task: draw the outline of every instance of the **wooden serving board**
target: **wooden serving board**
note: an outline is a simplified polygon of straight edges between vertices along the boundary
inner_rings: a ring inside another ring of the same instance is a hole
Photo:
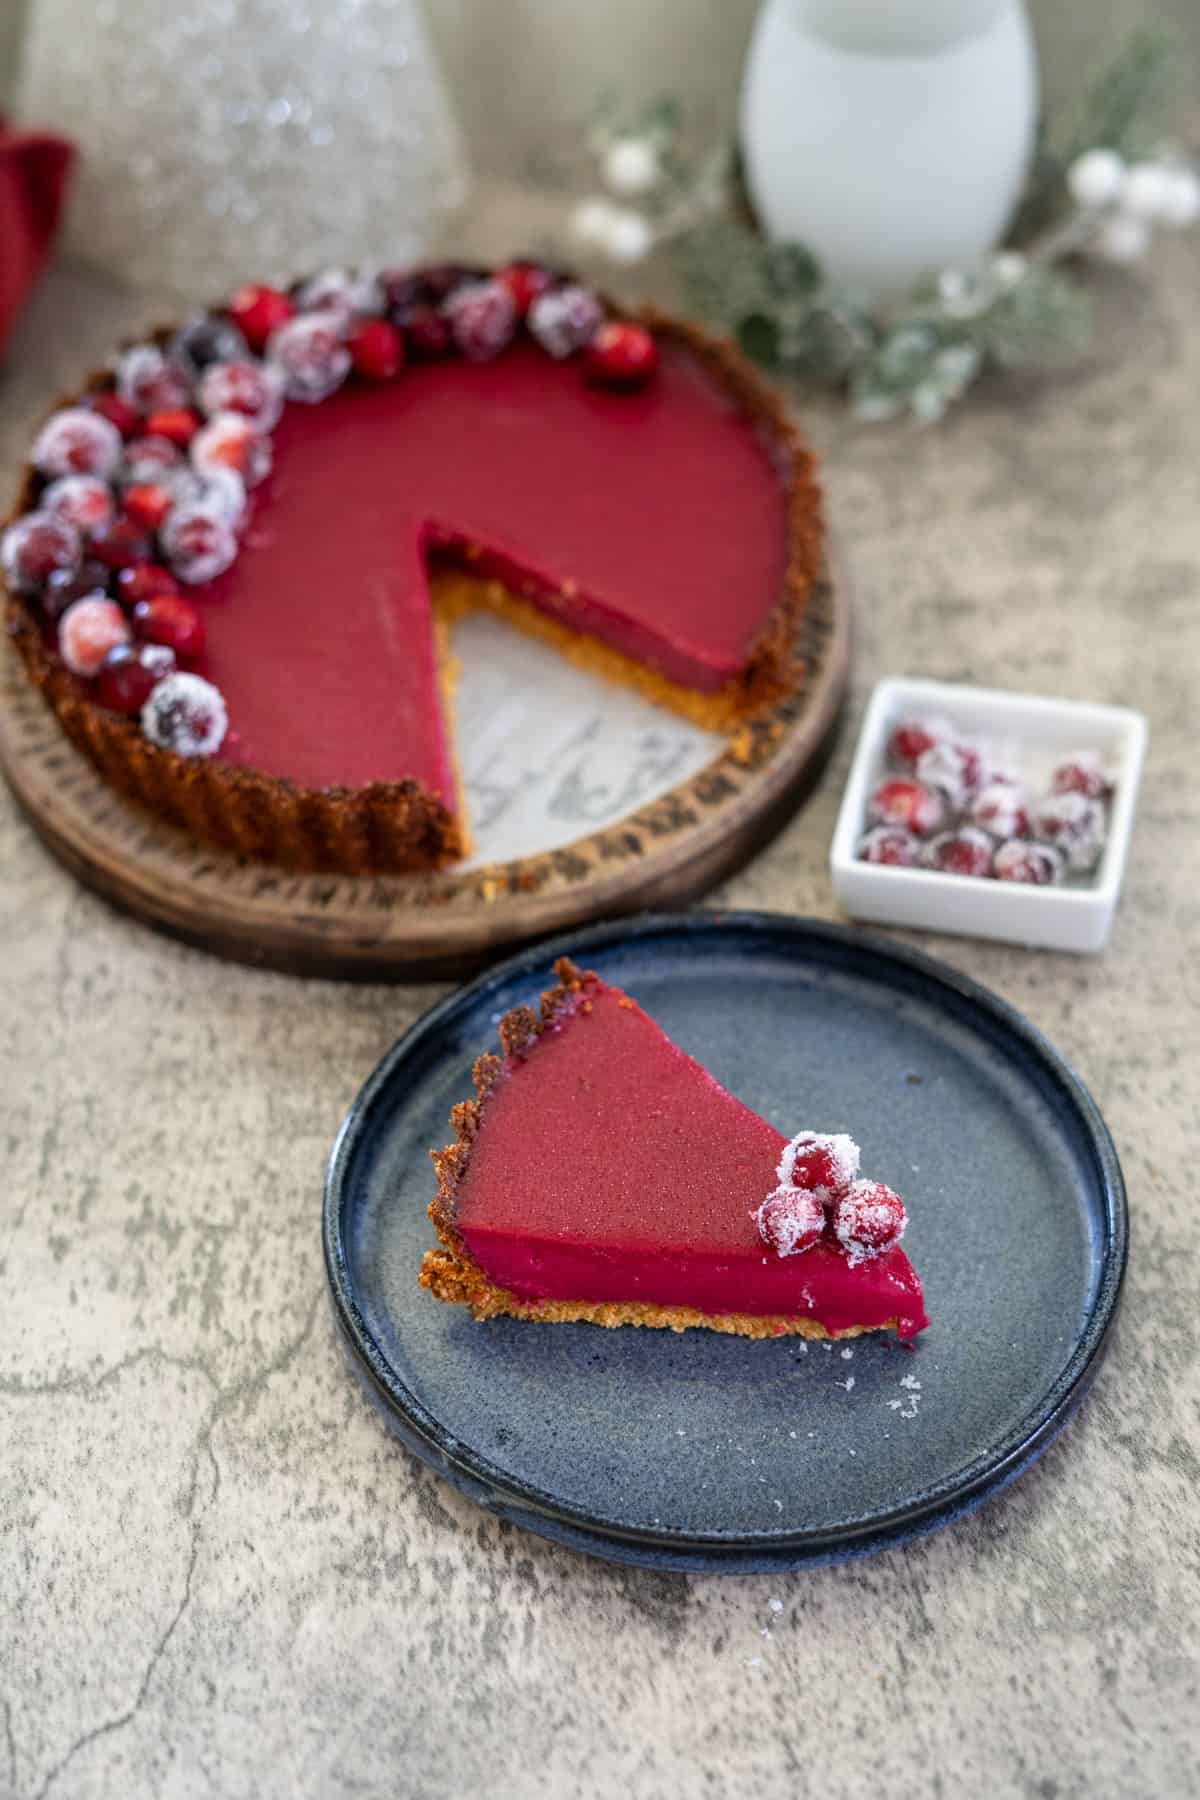
[[[739,731],[701,771],[606,827],[562,847],[482,867],[418,875],[362,877],[294,873],[205,846],[116,794],[65,738],[8,647],[0,661],[0,765],[20,805],[49,849],[86,884],[147,923],[224,957],[301,974],[347,979],[419,979],[461,974],[526,941],[598,918],[690,902],[743,863],[784,824],[814,783],[832,746],[848,676],[851,632],[849,594],[837,559],[815,589],[798,637],[809,676],[799,693]]]

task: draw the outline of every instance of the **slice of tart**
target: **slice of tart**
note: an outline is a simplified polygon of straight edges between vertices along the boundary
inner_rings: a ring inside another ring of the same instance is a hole
[[[748,1336],[848,1337],[886,1328],[909,1340],[927,1324],[919,1278],[898,1243],[907,1220],[901,1199],[881,1184],[858,1179],[858,1149],[848,1137],[803,1132],[789,1142],[677,1047],[631,997],[563,958],[554,966],[558,984],[541,998],[540,1014],[520,1006],[499,1022],[503,1057],[484,1055],[474,1065],[475,1098],[452,1110],[455,1143],[432,1153],[440,1185],[429,1211],[442,1244],[423,1258],[419,1282],[440,1300],[465,1304],[478,1320],[501,1314],[542,1321],[711,1329]]]

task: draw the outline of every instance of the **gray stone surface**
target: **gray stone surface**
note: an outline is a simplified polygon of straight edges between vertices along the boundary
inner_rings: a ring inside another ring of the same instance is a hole
[[[625,1572],[563,1553],[491,1521],[423,1471],[389,1437],[346,1373],[326,1305],[318,1239],[319,1183],[332,1134],[365,1073],[436,991],[310,984],[209,961],[115,915],[56,867],[0,793],[4,1183],[0,1229],[0,1794],[13,1796],[366,1797],[781,1796],[1173,1796],[1197,1793],[1198,1411],[1194,1285],[1200,972],[1195,709],[1200,642],[1200,338],[1193,327],[1200,243],[1170,242],[1146,276],[1106,281],[1100,355],[1076,376],[993,389],[936,432],[858,428],[830,408],[808,415],[862,598],[854,715],[877,674],[902,670],[1133,704],[1151,717],[1152,741],[1127,890],[1108,953],[1085,960],[959,940],[923,941],[1021,1006],[1073,1059],[1105,1108],[1127,1169],[1135,1240],[1124,1318],[1092,1398],[1042,1464],[971,1522],[862,1564],[786,1578],[725,1581]],[[154,309],[62,271],[30,311],[0,390],[0,454],[6,483],[45,397]],[[721,898],[821,915],[832,912],[825,857],[853,732],[811,804]]]

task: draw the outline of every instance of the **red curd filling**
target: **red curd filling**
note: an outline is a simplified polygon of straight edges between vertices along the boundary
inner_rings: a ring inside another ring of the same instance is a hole
[[[349,385],[313,408],[289,405],[274,432],[275,470],[253,497],[253,516],[234,567],[194,595],[203,602],[209,644],[202,671],[224,693],[232,728],[220,758],[318,788],[415,777],[453,807],[454,785],[430,617],[426,561],[441,554],[503,580],[580,629],[698,692],[713,692],[740,670],[780,595],[787,555],[785,491],[766,446],[694,356],[665,345],[658,378],[641,392],[616,394],[591,386],[532,344],[518,344],[492,363],[452,361],[413,366],[396,385]]]
[[[872,1328],[896,1318],[900,1338],[910,1338],[927,1325],[919,1279],[899,1245],[853,1265],[830,1232],[802,1254],[778,1256],[765,1245],[753,1215],[773,1188],[785,1138],[723,1088],[620,991],[597,982],[523,1059],[510,1059],[488,1098],[457,1195],[456,1222],[467,1248],[489,1279],[524,1300],[568,1300],[690,1307],[711,1315],[730,1312],[810,1317],[832,1332],[856,1325]]]

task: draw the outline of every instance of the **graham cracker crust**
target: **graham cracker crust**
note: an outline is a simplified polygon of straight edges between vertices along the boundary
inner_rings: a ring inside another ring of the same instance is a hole
[[[353,788],[312,789],[256,770],[231,767],[215,759],[189,759],[149,743],[133,720],[102,709],[49,648],[33,603],[1,584],[10,632],[30,681],[38,688],[66,735],[116,790],[195,837],[244,856],[299,870],[324,870],[351,875],[424,871],[450,865],[469,852],[465,812],[455,814],[414,778]],[[634,317],[662,338],[686,347],[728,392],[741,412],[755,422],[787,488],[787,564],[781,593],[740,674],[714,695],[695,694],[554,619],[495,582],[479,583],[469,601],[469,570],[448,616],[484,605],[578,662],[713,730],[730,731],[800,687],[805,671],[794,650],[796,629],[820,570],[824,544],[821,498],[811,455],[779,398],[733,347],[691,324],[647,308],[625,315],[610,305],[609,315]],[[43,483],[35,468],[26,464],[11,518],[33,508]],[[111,373],[90,376],[82,392],[60,396],[50,412],[114,385]],[[446,626],[436,632],[445,689],[454,683],[445,659]],[[148,335],[163,345],[174,329],[166,325]]]
[[[478,1322],[503,1315],[544,1323],[584,1322],[607,1328],[630,1325],[681,1332],[696,1327],[758,1340],[792,1335],[811,1340],[853,1338],[872,1330],[897,1329],[897,1318],[871,1328],[855,1325],[832,1333],[810,1317],[738,1313],[704,1314],[693,1308],[634,1302],[623,1303],[564,1300],[522,1301],[506,1289],[492,1284],[465,1244],[455,1222],[457,1188],[469,1163],[471,1149],[489,1094],[503,1072],[504,1059],[489,1053],[478,1058],[471,1069],[476,1098],[455,1104],[449,1117],[456,1141],[442,1149],[431,1151],[439,1190],[427,1209],[442,1246],[424,1253],[417,1280],[438,1300],[466,1306]],[[512,1009],[499,1020],[498,1031],[504,1058],[522,1059],[561,1014],[587,1004],[586,989],[599,978],[563,957],[553,965],[558,984],[541,995],[537,1012],[527,1005]]]

